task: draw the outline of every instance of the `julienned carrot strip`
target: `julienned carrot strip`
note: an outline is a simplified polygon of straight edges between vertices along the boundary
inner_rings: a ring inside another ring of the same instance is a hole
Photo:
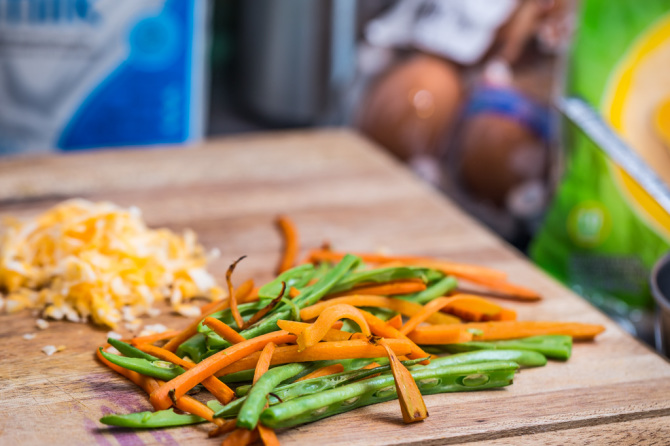
[[[385,356],[385,350],[380,346],[371,345],[367,340],[350,340],[344,341],[322,342],[299,352],[296,345],[277,347],[271,361],[271,365],[276,365],[297,362],[305,362],[323,360],[334,360],[364,358],[376,358]],[[256,366],[260,353],[254,353],[215,373],[216,376],[222,376],[239,371],[252,369]],[[407,355],[412,351],[410,342],[400,339],[387,339],[389,345],[393,348],[397,355]]]
[[[260,354],[258,362],[256,366],[252,383],[255,384],[259,380],[262,375],[268,371],[270,364],[272,356],[276,348],[276,344],[273,342],[269,342],[263,349]]]
[[[408,354],[409,358],[414,359],[430,357],[431,355],[422,350],[421,348],[399,331],[387,323],[368,312],[360,310],[371,330],[375,335],[391,339],[402,339],[410,342],[412,351]],[[430,361],[428,360],[421,363],[428,364]]]
[[[348,304],[337,304],[329,307],[322,311],[315,322],[304,329],[297,338],[297,342],[298,346],[301,351],[308,347],[315,345],[322,340],[330,329],[334,322],[343,319],[348,319],[356,322],[359,326],[363,335],[367,336],[371,335],[370,330],[364,317],[358,309]]]
[[[132,381],[143,389],[148,394],[158,389],[163,382],[154,378],[148,377],[113,364],[103,357],[99,349],[96,352],[98,359],[111,369]],[[176,407],[181,410],[203,418],[218,425],[222,424],[222,420],[213,417],[214,412],[205,405],[194,399],[189,396],[184,396],[177,400]]]
[[[254,288],[254,279],[248,279],[240,285],[235,291],[235,295],[238,303],[247,301],[249,297],[253,292]],[[228,298],[223,299],[218,301],[212,302],[201,307],[201,315],[209,315],[227,308],[228,304]],[[219,308],[223,304],[225,308]]]
[[[239,329],[243,329],[244,321],[241,316],[237,305],[238,305],[237,297],[233,291],[232,278],[232,274],[236,266],[240,261],[247,256],[242,256],[230,265],[227,271],[226,276],[226,280],[228,288],[230,299],[230,307],[232,315]]]
[[[292,299],[300,295],[300,290],[294,287],[291,287],[289,291],[289,297]]]
[[[203,324],[207,326],[224,339],[232,344],[236,344],[245,340],[246,339],[236,331],[223,322],[217,319],[211,317],[207,317],[203,320]]]
[[[382,339],[379,343],[385,347],[389,360],[394,380],[404,422],[409,423],[423,420],[428,417],[428,412],[424,400],[413,377],[404,365],[400,361],[391,348],[386,344],[386,340]]]
[[[474,275],[486,277],[492,280],[503,280],[507,277],[504,272],[482,266],[435,259],[434,258],[413,256],[394,256],[366,253],[351,253],[360,257],[364,262],[371,263],[386,263],[396,261],[406,265],[425,267],[436,269],[448,275],[452,275],[458,277],[465,275]],[[347,253],[331,251],[316,250],[311,252],[310,259],[313,261],[339,261]]]
[[[277,296],[270,302],[264,307],[259,310],[248,320],[244,324],[240,329],[246,329],[252,325],[259,321],[275,307],[283,298],[285,292],[286,286],[286,282],[281,281],[281,289]]]
[[[395,295],[408,294],[422,291],[426,289],[426,285],[421,279],[410,279],[404,280],[393,281],[381,284],[369,284],[355,287],[350,290],[333,294],[327,296],[327,298],[356,295],[362,294],[365,295],[382,295],[386,296],[391,295]]]
[[[254,286],[250,293],[243,298],[238,300],[238,303],[245,303],[257,301],[259,300],[258,291],[259,293],[260,288]]]
[[[263,348],[256,366],[253,379],[253,384],[256,384],[263,374],[265,374],[269,369],[272,356],[276,348],[276,344],[270,342]],[[264,426],[258,423],[257,430],[263,442],[266,446],[270,445],[279,444],[277,437],[273,429]],[[265,408],[267,408],[269,404],[265,403]]]
[[[274,430],[270,428],[259,423],[256,428],[262,441],[265,446],[279,446],[280,444],[278,439]]]
[[[275,331],[233,345],[205,359],[189,370],[166,383],[151,394],[150,398],[153,405],[161,410],[170,407],[173,399],[181,397],[189,390],[216,372],[249,355],[262,349],[267,343],[272,342],[278,344],[294,342],[296,337],[284,331]]]
[[[460,294],[449,297],[441,297],[433,300],[425,305],[422,310],[410,318],[399,331],[406,335],[412,331],[434,314],[441,310],[450,312],[455,308],[459,308],[459,315],[467,315],[480,321],[483,314],[491,316],[497,315],[502,309],[502,308],[483,299],[475,296]]]
[[[181,332],[177,330],[170,330],[164,332],[145,336],[137,337],[130,339],[129,341],[131,345],[136,345],[144,343],[153,343],[174,338],[176,336]]]
[[[499,314],[494,316],[489,320],[496,321],[513,321],[517,320],[517,312],[511,309],[503,308]]]
[[[483,298],[477,296],[462,294],[451,296],[459,299],[453,299],[450,303],[443,311],[453,314],[464,320],[469,321],[477,322],[493,320],[500,320],[504,309],[498,305]],[[514,320],[515,318],[515,312],[510,310],[503,316]]]
[[[320,302],[314,305],[302,309],[300,313],[301,319],[306,320],[314,319],[327,307],[338,304],[347,304],[358,307],[382,307],[387,308],[407,316],[413,316],[423,310],[423,306],[419,304],[401,299],[372,295],[357,295],[340,297]],[[462,322],[458,318],[448,315],[440,313],[435,313],[426,321],[435,324],[456,324]]]
[[[492,322],[470,323],[458,325],[442,325],[422,326],[418,327],[407,336],[417,344],[429,345],[466,342],[468,340],[482,341],[515,339],[533,336],[548,335],[565,335],[572,336],[574,341],[584,341],[591,340],[606,328],[600,325],[571,322],[537,321],[502,321],[498,322]],[[458,330],[470,335],[472,339],[457,340]]]
[[[276,323],[281,329],[298,336],[307,328],[312,324],[287,320],[280,320]],[[348,340],[352,338],[353,333],[347,332],[332,328],[326,332],[323,340],[328,341],[341,341]],[[332,327],[338,326],[341,328],[342,324],[335,323]]]
[[[208,432],[208,435],[210,438],[234,431],[237,427],[236,426],[237,419],[233,419],[224,422],[218,426],[214,429]]]
[[[381,366],[377,362],[373,362],[369,364],[361,368],[364,369],[370,369]]]
[[[258,440],[259,436],[259,433],[257,429],[251,430],[240,428],[238,428],[233,431],[225,438],[221,444],[221,446],[245,446],[249,445]]]
[[[138,345],[139,349],[164,361],[167,361],[180,366],[186,370],[193,368],[196,364],[184,360],[168,350],[148,344]],[[225,405],[233,399],[235,394],[227,385],[216,378],[211,376],[202,381],[203,386],[220,402]]]
[[[473,339],[478,341],[513,339],[533,336],[546,335],[567,335],[572,337],[576,341],[582,341],[593,340],[594,337],[604,331],[605,327],[601,325],[575,322],[533,321],[501,321],[499,322],[487,322],[462,324],[465,328],[473,332]]]
[[[541,295],[535,291],[509,282],[504,280],[496,280],[474,274],[467,274],[460,276],[460,278],[483,287],[496,293],[500,293],[502,297],[507,297],[514,298],[526,301],[535,301],[541,299]]]
[[[344,366],[341,364],[331,364],[333,365],[326,366],[318,369],[298,379],[296,382],[304,380],[326,376],[344,371]]]
[[[396,314],[395,316],[386,321],[386,323],[397,330],[401,328],[403,321],[402,323],[402,318],[401,314]]]
[[[286,216],[282,215],[277,218],[276,223],[282,234],[283,238],[283,247],[282,254],[276,273],[278,275],[292,267],[296,262],[298,251],[298,232],[296,227],[292,220]]]
[[[224,299],[216,302],[216,305],[210,307],[207,312],[203,313],[201,312],[201,317],[192,322],[181,332],[162,347],[174,353],[181,344],[193,336],[198,333],[198,326],[203,318],[229,307],[230,303],[230,299]],[[229,287],[229,296],[233,294],[231,286]]]
[[[459,343],[468,342],[473,340],[473,334],[466,329],[464,324],[452,324],[448,325],[434,325],[417,327],[415,330],[408,334],[408,338],[418,345],[438,345]]]

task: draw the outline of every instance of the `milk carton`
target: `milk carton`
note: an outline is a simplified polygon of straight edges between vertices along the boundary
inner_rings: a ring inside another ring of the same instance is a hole
[[[200,138],[203,132],[206,7],[206,0],[0,0],[0,154],[87,149],[97,147],[181,143]]]

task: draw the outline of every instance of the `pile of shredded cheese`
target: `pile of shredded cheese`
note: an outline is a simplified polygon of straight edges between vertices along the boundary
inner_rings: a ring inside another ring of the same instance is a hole
[[[152,305],[156,300],[168,298],[176,311],[186,316],[199,311],[198,307],[188,303],[193,297],[203,297],[212,300],[221,299],[225,293],[205,269],[206,262],[218,252],[206,253],[202,246],[197,243],[195,234],[188,230],[181,237],[166,229],[151,230],[145,225],[137,208],[124,209],[107,202],[95,203],[83,200],[71,200],[62,203],[33,219],[26,221],[10,220],[2,229],[0,240],[0,309],[11,313],[27,308],[38,308],[48,318],[84,322],[90,319],[97,324],[114,328],[123,321],[127,327],[140,325],[139,316],[157,314]]]

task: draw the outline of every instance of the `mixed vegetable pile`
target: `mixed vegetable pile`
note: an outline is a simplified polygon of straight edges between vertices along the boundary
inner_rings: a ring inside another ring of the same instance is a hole
[[[284,216],[277,220],[285,240],[277,278],[257,289],[251,279],[234,289],[231,278],[237,261],[227,271],[229,298],[207,304],[201,310],[202,314],[183,330],[130,339],[126,342],[112,339],[97,351],[99,360],[147,391],[155,412],[107,415],[100,420],[104,424],[134,428],[156,428],[208,422],[215,424],[209,436],[226,435],[223,445],[244,445],[261,439],[265,445],[278,444],[274,429],[307,423],[372,404],[398,399],[405,423],[423,420],[429,415],[422,395],[488,389],[510,385],[518,368],[544,366],[548,359],[566,360],[571,356],[572,340],[588,341],[604,330],[603,326],[573,322],[517,321],[515,312],[481,296],[457,291],[462,281],[473,283],[502,298],[530,301],[541,299],[536,292],[508,282],[504,273],[487,268],[427,258],[338,253],[326,246],[310,252],[306,261],[296,266],[299,236],[293,223]],[[191,395],[202,386],[215,398],[204,404]]]

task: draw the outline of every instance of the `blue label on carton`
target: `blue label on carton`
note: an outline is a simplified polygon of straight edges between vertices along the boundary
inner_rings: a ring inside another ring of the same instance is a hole
[[[199,138],[202,133],[205,3],[201,0],[0,0],[0,153],[41,152],[52,150],[77,150],[98,147],[180,143]]]

